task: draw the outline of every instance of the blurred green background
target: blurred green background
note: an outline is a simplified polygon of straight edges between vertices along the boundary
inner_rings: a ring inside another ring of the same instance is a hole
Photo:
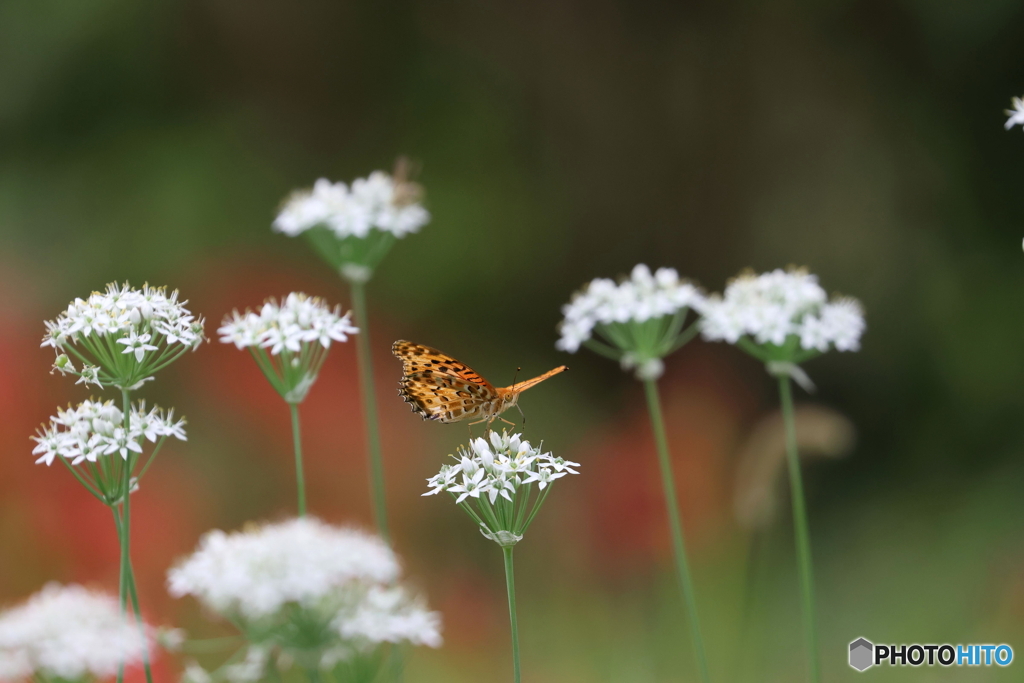
[[[64,472],[32,464],[30,434],[61,404],[89,393],[47,373],[53,354],[38,347],[44,325],[72,300],[117,279],[170,285],[207,319],[211,341],[142,393],[189,417],[189,443],[170,446],[137,498],[134,547],[143,603],[151,622],[185,626],[196,636],[226,632],[191,603],[166,596],[163,572],[208,529],[283,517],[294,508],[287,411],[246,355],[217,343],[215,330],[224,313],[299,289],[348,305],[347,290],[303,243],[270,232],[281,198],[320,177],[351,181],[406,154],[419,161],[433,223],[397,245],[370,286],[390,501],[407,573],[445,615],[446,647],[414,653],[407,680],[456,682],[506,679],[510,669],[500,555],[451,504],[419,495],[443,456],[465,438],[464,427],[420,423],[394,393],[400,365],[387,353],[392,339],[408,338],[447,350],[498,384],[566,362],[573,370],[524,396],[528,436],[583,464],[582,475],[562,483],[517,554],[524,670],[532,683],[693,681],[696,675],[675,586],[652,445],[638,384],[605,360],[583,352],[571,358],[554,350],[560,306],[590,278],[627,273],[636,262],[673,267],[713,291],[739,270],[806,264],[828,289],[863,299],[869,325],[861,353],[824,356],[806,367],[821,389],[802,401],[832,408],[856,425],[856,446],[845,458],[811,460],[807,472],[825,680],[858,680],[846,663],[847,643],[861,635],[875,642],[1008,643],[1024,658],[1024,373],[1023,136],[1003,129],[1003,109],[1024,90],[1024,6],[1012,0],[542,2],[80,1],[0,0],[0,598],[12,603],[54,579],[117,588],[116,538],[107,513]],[[783,491],[777,517],[755,534],[736,522],[737,461],[777,402],[771,377],[736,349],[696,341],[670,359],[662,386],[715,681],[799,681],[804,673],[790,523]],[[312,511],[333,522],[371,523],[353,347],[341,345],[304,406]],[[1008,669],[875,669],[875,680],[1022,680],[1019,660]],[[165,656],[156,675],[173,681],[180,663]]]

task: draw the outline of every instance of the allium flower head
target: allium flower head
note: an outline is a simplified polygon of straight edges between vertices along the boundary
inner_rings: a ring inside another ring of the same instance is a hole
[[[815,276],[804,270],[778,270],[759,275],[746,273],[731,281],[723,294],[710,297],[705,303],[701,325],[703,336],[712,341],[723,340],[733,344],[749,339],[767,353],[766,359],[795,361],[834,348],[841,351],[857,351],[865,325],[860,303],[851,298],[835,298],[831,302]]]
[[[258,311],[235,312],[226,317],[218,331],[221,342],[234,344],[239,349],[248,348],[277,391],[290,402],[302,402],[316,378],[332,342],[343,342],[359,331],[351,322],[349,313],[342,314],[340,306],[331,307],[318,297],[309,297],[302,293],[292,292],[281,303],[269,298]]]
[[[233,533],[215,530],[206,534],[193,554],[168,573],[169,592],[177,597],[191,594],[216,612],[252,619],[273,615],[290,603],[312,607],[351,583],[391,583],[399,577],[400,569],[394,553],[380,538],[356,530],[335,528],[316,519],[307,517],[256,527]]]
[[[1015,125],[1021,125],[1024,130],[1024,98],[1014,97],[1012,99],[1013,110],[1004,110],[1008,118],[1004,125],[1005,129],[1009,130]]]
[[[128,459],[129,452],[142,453],[144,441],[155,442],[170,436],[185,441],[184,419],[175,420],[172,412],[157,407],[147,410],[144,400],[132,406],[127,436],[123,427],[123,412],[111,401],[104,402],[87,400],[75,407],[57,411],[57,416],[52,417],[49,425],[32,438],[38,443],[32,454],[39,456],[35,463],[51,465],[56,457],[62,457],[74,466],[86,461],[94,463],[101,457],[117,454],[123,459]]]
[[[295,236],[317,226],[325,226],[338,238],[355,237],[364,238],[374,229],[388,232],[398,238],[417,231],[430,220],[430,215],[418,201],[418,192],[406,181],[398,180],[383,171],[374,171],[369,177],[353,181],[350,188],[343,182],[332,183],[324,178],[317,180],[312,189],[297,191],[288,198],[273,224],[274,230],[290,236]]]
[[[421,203],[422,187],[406,178],[404,164],[400,163],[393,176],[378,170],[366,178],[353,181],[350,186],[342,182],[332,183],[325,179],[318,179],[312,189],[297,191],[288,198],[273,224],[274,230],[290,236],[307,235],[321,256],[350,279],[365,281],[396,240],[417,231],[430,220],[430,215]]]
[[[165,289],[145,286],[140,290],[112,282],[103,293],[95,292],[86,299],[75,299],[56,320],[44,322],[47,330],[41,345],[53,347],[59,354],[54,366],[57,371],[77,375],[81,382],[132,388],[151,378],[153,374],[171,363],[187,350],[197,348],[204,339],[202,318],[195,318],[178,298],[178,291],[167,294]],[[82,365],[76,369],[76,361]]]
[[[203,537],[197,550],[168,573],[168,590],[177,597],[190,595],[242,628],[249,642],[244,661],[223,670],[225,679],[236,682],[261,680],[268,667],[294,661],[305,668],[328,669],[376,653],[383,644],[441,645],[440,618],[398,583],[400,572],[397,556],[379,537],[354,530],[333,527],[314,518],[306,517],[275,524],[256,526],[232,534],[214,530]]]
[[[661,359],[677,348],[689,338],[679,336],[689,308],[700,310],[704,297],[694,285],[680,279],[676,271],[670,268],[660,268],[653,275],[646,265],[640,264],[634,267],[630,277],[618,283],[606,278],[595,279],[573,296],[572,300],[562,308],[564,318],[559,327],[560,337],[556,344],[557,349],[574,353],[583,345],[621,361],[625,369],[634,369],[642,379],[661,375]]]
[[[479,525],[484,536],[502,545],[512,545],[520,540],[540,508],[555,481],[569,474],[576,474],[579,464],[559,458],[532,445],[519,434],[498,433],[491,431],[487,439],[477,438],[459,449],[453,464],[444,464],[438,474],[427,480],[430,490],[424,496],[447,492]]]
[[[173,410],[166,411],[158,407],[147,409],[145,401],[139,401],[130,408],[128,433],[124,427],[124,413],[112,402],[88,400],[65,410],[58,409],[57,415],[32,438],[37,444],[32,453],[37,456],[36,463],[50,465],[59,458],[68,467],[80,466],[72,470],[93,495],[109,505],[116,504],[124,495],[123,467],[133,467],[143,453],[146,442],[155,443],[143,471],[147,469],[165,440],[170,437],[185,441],[184,419],[175,420]],[[89,465],[109,458],[107,466],[94,467]],[[138,481],[133,478],[130,483],[133,492]]]
[[[116,674],[122,662],[129,666],[141,664],[144,649],[148,647],[147,638],[136,626],[122,617],[116,598],[75,585],[49,584],[23,604],[0,613],[0,680],[11,681],[24,679],[78,681],[107,678]]]

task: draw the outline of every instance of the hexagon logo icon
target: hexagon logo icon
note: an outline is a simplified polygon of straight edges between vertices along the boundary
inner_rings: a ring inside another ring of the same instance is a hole
[[[864,638],[859,638],[849,644],[849,665],[858,671],[863,672],[873,665],[873,644]]]

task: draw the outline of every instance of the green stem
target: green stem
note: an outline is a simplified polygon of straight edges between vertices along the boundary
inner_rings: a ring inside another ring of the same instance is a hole
[[[128,589],[135,618],[138,627],[144,638],[145,644],[142,651],[144,669],[147,683],[152,683],[152,675],[149,657],[148,638],[146,638],[145,626],[142,618],[134,575],[133,566],[129,563],[127,575]],[[116,508],[112,506],[111,510],[113,514],[118,537],[120,542],[123,535],[123,531],[121,519]]]
[[[513,546],[503,546],[503,550],[509,608],[511,629],[514,676],[514,683],[520,683],[521,679],[519,642],[517,616],[516,612],[513,559]]]
[[[360,329],[357,335],[357,353],[369,458],[371,491],[373,497],[374,513],[378,531],[387,543],[391,541],[386,508],[384,476],[373,372],[369,325],[364,282],[351,281],[353,304],[356,326]]]
[[[295,461],[298,501],[298,516],[303,518],[306,514],[306,500],[301,439],[300,425],[298,407],[297,403],[289,403],[292,425]]]
[[[677,571],[691,628],[694,651],[701,680],[706,683],[710,680],[699,620],[694,589],[688,562],[676,493],[675,484],[668,444],[656,381],[652,379],[643,381],[658,455],[665,500],[673,543]]]
[[[122,498],[121,503],[123,511],[118,528],[121,554],[120,561],[119,598],[120,610],[123,617],[127,617],[128,587],[128,576],[130,565],[130,487],[132,451],[127,447],[130,440],[130,419],[131,415],[130,392],[126,389],[122,389],[123,426],[125,443],[126,457],[123,464]],[[119,670],[117,679],[118,683],[122,683],[124,678],[124,662],[122,661]],[[120,452],[115,452],[112,457],[121,457]]]
[[[808,522],[797,444],[793,401],[789,376],[779,376],[779,387],[782,410],[785,425],[788,467],[790,480],[794,527],[796,540],[805,640],[807,650],[810,682],[817,683],[820,679],[819,666],[816,639],[813,575]]]

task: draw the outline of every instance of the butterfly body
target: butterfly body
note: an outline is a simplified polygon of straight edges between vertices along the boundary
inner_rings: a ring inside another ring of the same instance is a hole
[[[517,404],[519,396],[525,390],[554,375],[567,370],[566,366],[560,366],[540,376],[505,387],[495,387],[468,366],[436,349],[402,340],[393,343],[392,351],[403,363],[403,376],[400,382],[399,394],[423,419],[449,423],[470,420],[491,423],[506,410]]]

